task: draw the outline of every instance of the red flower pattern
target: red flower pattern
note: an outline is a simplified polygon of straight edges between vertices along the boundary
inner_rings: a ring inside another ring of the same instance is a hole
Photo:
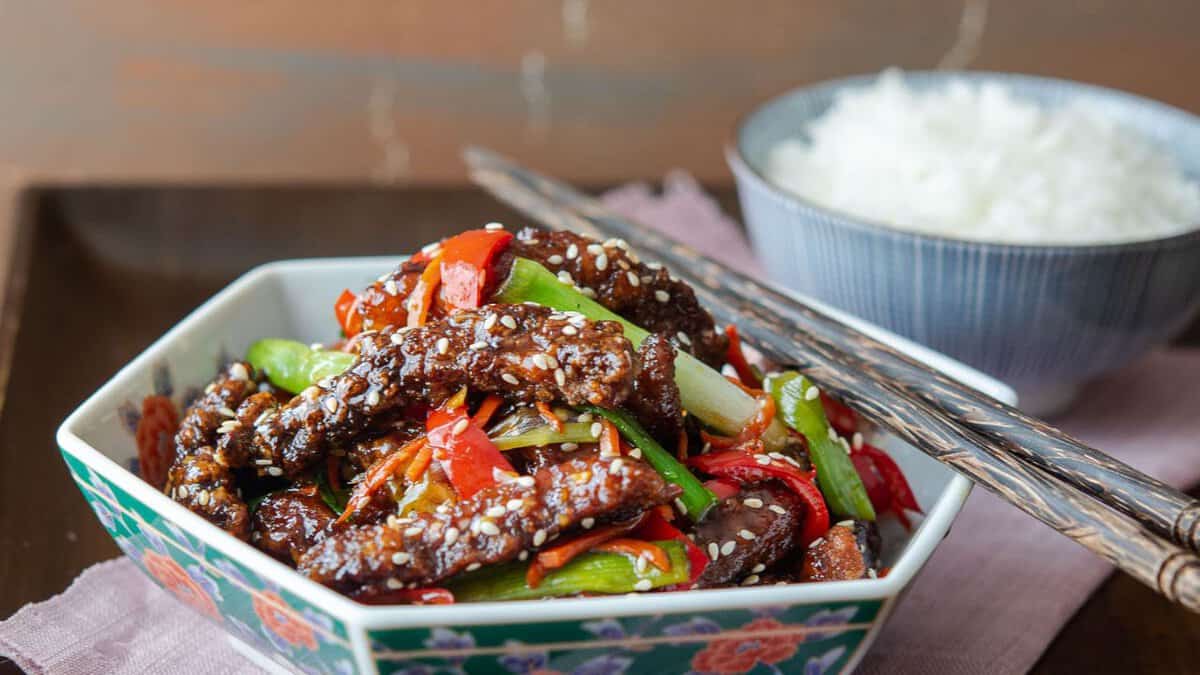
[[[758,663],[774,664],[787,660],[795,654],[798,644],[803,641],[803,634],[799,631],[793,633],[719,639],[714,640],[693,656],[692,665],[693,670],[706,673],[747,673]],[[738,632],[774,631],[787,626],[772,618],[759,618],[741,627]]]
[[[319,648],[311,624],[286,603],[276,592],[265,591],[252,591],[252,602],[255,612],[267,629],[292,646],[301,646],[314,651]]]
[[[135,436],[138,453],[139,470],[143,479],[160,490],[166,483],[168,470],[175,456],[173,438],[178,428],[178,416],[174,404],[167,396],[152,395],[143,398],[141,415],[137,425]]]
[[[219,611],[209,594],[194,581],[174,559],[147,548],[142,555],[142,560],[147,570],[163,587],[174,595],[181,601],[201,613],[215,619],[221,619]]]

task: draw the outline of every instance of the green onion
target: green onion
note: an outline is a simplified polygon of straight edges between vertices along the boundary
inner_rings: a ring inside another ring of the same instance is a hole
[[[256,341],[247,352],[247,360],[257,370],[265,373],[272,384],[295,395],[324,378],[342,373],[355,361],[355,355],[341,351],[315,350],[302,343],[285,339],[269,338]]]
[[[653,542],[666,551],[671,563],[670,569],[665,571],[649,565],[639,574],[631,557],[618,553],[590,552],[579,555],[562,567],[547,572],[536,589],[526,586],[526,574],[529,563],[511,563],[493,566],[458,576],[446,584],[459,602],[517,600],[567,596],[585,593],[618,594],[663,587],[685,582],[690,578],[688,559],[682,543],[674,541]]]
[[[688,516],[695,522],[699,522],[713,505],[720,500],[686,467],[654,440],[631,415],[622,410],[613,410],[587,405],[579,408],[606,418],[615,425],[622,435],[642,451],[643,457],[665,480],[681,487],[683,491],[680,500],[686,509]]]
[[[543,446],[568,442],[579,443],[588,443],[597,441],[591,433],[591,423],[583,423],[571,422],[563,424],[561,433],[548,425],[520,433],[495,437],[490,439],[499,450],[507,450],[535,446]]]
[[[691,355],[680,351],[675,360],[676,378],[684,408],[713,429],[730,436],[740,433],[759,410],[755,399],[730,382],[726,378]],[[583,295],[537,263],[522,257],[513,262],[511,274],[494,297],[496,301],[515,304],[530,301],[564,311],[576,311],[593,320],[608,320],[622,323],[626,337],[639,346],[649,333]],[[773,421],[762,437],[767,450],[779,450],[784,447],[787,433],[780,423]]]
[[[836,515],[865,520],[874,520],[876,516],[867,492],[853,463],[841,442],[836,440],[818,395],[809,393],[818,391],[806,378],[792,370],[768,378],[764,385],[776,401],[777,414],[786,424],[804,436],[807,441],[811,461],[816,468],[818,484],[832,512]]]
[[[348,490],[335,490],[329,483],[326,471],[319,469],[314,472],[314,478],[318,488],[320,496],[326,505],[333,511],[340,516],[345,509],[349,496]]]

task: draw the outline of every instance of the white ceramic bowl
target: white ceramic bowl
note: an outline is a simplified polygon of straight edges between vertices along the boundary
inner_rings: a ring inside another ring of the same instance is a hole
[[[146,484],[129,470],[137,454],[132,433],[143,396],[168,395],[179,405],[213,377],[219,365],[260,337],[284,336],[311,342],[335,337],[332,303],[340,289],[362,287],[397,263],[397,258],[351,258],[278,262],[251,271],[196,310],[113,377],[63,423],[56,437],[75,481],[119,546],[157,583],[225,629],[236,643],[262,662],[306,672],[392,672],[410,667],[465,668],[471,672],[587,671],[682,672],[704,665],[733,669],[759,661],[785,671],[836,672],[852,669],[877,633],[893,603],[945,535],[969,491],[969,482],[916,450],[888,437],[875,439],[903,466],[927,515],[909,536],[896,526],[885,530],[884,562],[892,571],[882,579],[614,597],[440,606],[365,606],[320,586],[250,546],[231,537]],[[858,320],[850,323],[998,399],[1013,402],[1014,394],[1006,387],[951,360]]]

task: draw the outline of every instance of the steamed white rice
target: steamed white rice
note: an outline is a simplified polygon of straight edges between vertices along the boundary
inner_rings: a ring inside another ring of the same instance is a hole
[[[777,184],[819,205],[903,229],[956,238],[1026,244],[1089,244],[1151,239],[1185,232],[1200,226],[1200,185],[1188,179],[1166,153],[1103,116],[1076,104],[1050,110],[1017,98],[1005,87],[992,83],[976,85],[959,79],[936,91],[916,92],[908,87],[899,71],[886,71],[871,87],[841,92],[832,107],[805,129],[810,140],[787,140],[770,151],[765,173]]]

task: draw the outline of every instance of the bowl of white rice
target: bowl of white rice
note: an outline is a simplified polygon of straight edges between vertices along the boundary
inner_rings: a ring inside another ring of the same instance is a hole
[[[1163,104],[1118,91],[1054,79],[1001,73],[888,71],[800,88],[771,100],[743,119],[727,152],[752,242],[772,279],[958,358],[1015,386],[1026,410],[1047,415],[1064,409],[1088,379],[1127,364],[1177,334],[1200,309],[1200,118]]]

